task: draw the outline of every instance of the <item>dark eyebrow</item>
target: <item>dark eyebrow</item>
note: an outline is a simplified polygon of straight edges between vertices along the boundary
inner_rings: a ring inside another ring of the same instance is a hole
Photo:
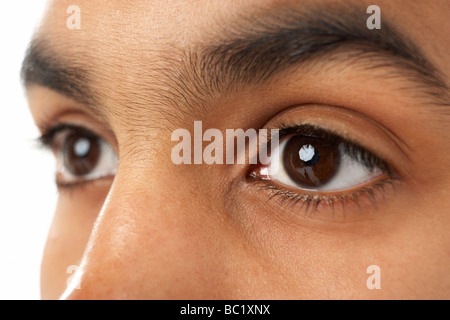
[[[312,7],[304,7],[301,11],[290,8],[283,8],[250,17],[237,17],[235,22],[222,30],[214,30],[219,36],[211,43],[181,49],[185,58],[180,65],[178,59],[167,58],[168,69],[148,70],[148,79],[143,79],[140,90],[149,92],[149,99],[169,100],[173,105],[186,104],[195,110],[218,92],[222,93],[230,89],[264,82],[292,66],[300,66],[311,62],[320,63],[334,60],[340,63],[348,63],[349,67],[360,65],[369,70],[387,70],[387,77],[408,80],[413,86],[403,86],[414,94],[421,93],[431,98],[432,104],[450,106],[448,95],[449,89],[441,73],[406,35],[394,28],[387,17],[382,16],[382,26],[380,30],[369,30],[366,26],[367,13],[364,8],[351,5],[321,6],[316,5]],[[96,98],[95,89],[91,85],[92,74],[88,72],[87,62],[73,58],[66,59],[50,49],[42,39],[35,39],[30,45],[23,63],[21,74],[24,86],[35,83],[58,91],[80,102],[95,106]],[[170,92],[151,94],[155,79],[170,88]],[[150,101],[139,105],[155,105],[155,101]],[[157,71],[162,73],[162,77],[154,77]]]
[[[368,30],[366,20],[369,16],[364,8],[351,5],[329,5],[323,6],[317,5],[300,11],[287,8],[272,12],[255,19],[241,19],[242,25],[238,23],[222,33],[224,37],[217,40],[217,44],[210,45],[205,48],[197,63],[189,63],[197,68],[192,73],[200,74],[202,79],[208,79],[204,85],[220,90],[224,86],[231,87],[244,84],[260,83],[295,65],[301,65],[311,62],[324,62],[334,60],[338,62],[347,63],[349,67],[360,65],[369,70],[385,70],[384,77],[397,78],[410,81],[415,86],[404,87],[416,93],[418,91],[432,98],[433,102],[439,105],[450,105],[448,95],[449,89],[440,71],[432,64],[415,44],[403,33],[394,28],[387,17],[383,16],[381,29]]]
[[[90,74],[87,70],[86,62],[66,59],[52,50],[49,44],[42,38],[34,37],[28,47],[22,64],[21,73],[21,79],[24,86],[27,87],[32,84],[40,85],[49,88],[65,95],[81,103],[89,105],[95,105],[94,93],[90,85]]]

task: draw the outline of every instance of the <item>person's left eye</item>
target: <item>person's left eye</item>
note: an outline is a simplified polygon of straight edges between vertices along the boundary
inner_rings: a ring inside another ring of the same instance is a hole
[[[325,130],[307,125],[284,129],[280,131],[280,142],[279,147],[272,151],[269,165],[257,165],[250,174],[254,177],[264,180],[269,180],[279,188],[289,189],[294,192],[318,196],[330,194],[343,193],[375,183],[390,178],[390,170],[385,162],[362,147],[347,141],[336,135]]]
[[[52,149],[56,157],[57,173],[57,185],[60,187],[72,187],[84,182],[87,182],[106,177],[115,175],[118,161],[116,153],[113,149],[104,139],[88,130],[78,126],[66,125],[59,125],[43,136],[41,140],[44,144]]]

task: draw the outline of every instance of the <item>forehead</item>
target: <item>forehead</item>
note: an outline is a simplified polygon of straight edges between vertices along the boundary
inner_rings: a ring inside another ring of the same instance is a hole
[[[218,1],[186,0],[154,0],[150,1],[140,0],[100,0],[96,1],[80,0],[76,4],[81,10],[83,26],[76,35],[81,38],[100,38],[117,40],[117,36],[121,35],[122,42],[128,40],[133,41],[145,35],[148,44],[175,42],[185,44],[206,34],[214,38],[216,31],[226,31],[238,17],[246,17],[250,20],[256,13],[271,11],[286,7],[299,9],[313,5],[319,5],[324,7],[349,3],[359,4],[363,10],[373,3],[369,1],[315,0],[240,0]],[[393,1],[379,0],[377,4],[382,10],[382,15],[391,18],[395,17],[399,24],[404,24],[412,34],[420,35],[418,28],[428,33],[434,29],[444,29],[450,5],[447,0],[438,0],[432,1],[420,0],[412,2],[407,0]],[[71,0],[50,0],[48,4],[48,8],[44,21],[45,32],[56,33],[66,30],[67,8],[74,4]]]
[[[67,65],[78,67],[89,74],[89,86],[95,88],[96,93],[100,96],[101,104],[110,108],[121,108],[138,105],[147,107],[141,109],[147,112],[153,110],[172,109],[168,100],[179,100],[172,97],[180,91],[180,81],[186,86],[192,85],[191,78],[183,80],[183,67],[188,51],[196,52],[198,46],[206,45],[229,31],[233,26],[234,17],[244,10],[246,16],[250,17],[258,11],[265,11],[288,3],[295,4],[297,1],[275,1],[271,0],[245,1],[97,1],[78,1],[76,5],[80,8],[81,28],[72,30],[67,27],[66,22],[69,16],[67,9],[73,1],[50,1],[37,36],[39,42],[44,43],[53,53],[57,53]],[[188,91],[195,92],[194,87]],[[183,93],[180,95],[192,97]],[[131,107],[127,110],[137,109]]]
[[[41,28],[41,34],[50,36],[57,42],[61,41],[72,46],[83,46],[97,50],[118,50],[133,54],[133,56],[141,56],[144,52],[136,52],[136,48],[145,49],[155,55],[159,49],[177,47],[184,47],[198,40],[216,36],[215,32],[227,29],[226,24],[233,20],[238,11],[244,9],[248,12],[265,7],[273,1],[188,1],[120,1],[116,0],[108,1],[91,1],[81,0],[76,3],[80,9],[81,25],[81,30],[69,30],[66,25],[66,20],[70,15],[67,11],[74,1],[62,1],[50,1]],[[53,44],[58,46],[58,42]]]
[[[158,102],[162,92],[180,90],[169,87],[175,77],[182,78],[178,82],[188,86],[190,82],[183,82],[183,61],[186,57],[186,52],[197,52],[198,48],[213,43],[218,39],[226,39],[228,33],[239,34],[240,30],[251,28],[258,17],[287,8],[301,11],[313,4],[322,6],[325,11],[328,6],[345,5],[348,1],[292,1],[258,0],[234,1],[77,1],[80,10],[81,28],[77,30],[67,28],[66,22],[70,14],[66,12],[72,1],[50,1],[41,27],[37,36],[72,66],[88,70],[91,75],[89,84],[102,94],[102,103],[109,106],[117,106],[145,104],[149,101]],[[414,39],[432,61],[448,75],[448,38],[448,23],[443,8],[449,7],[449,3],[444,0],[430,3],[419,1],[413,3],[406,1],[381,1],[377,3],[382,9],[382,20],[387,19],[400,30]],[[354,1],[361,9],[361,16],[364,20],[368,16],[365,10],[372,2]]]
[[[222,1],[176,0],[171,1],[161,0],[103,0],[95,1],[81,0],[76,3],[80,9],[81,29],[73,30],[67,28],[66,22],[70,14],[66,11],[74,2],[69,0],[51,0],[38,33],[40,38],[44,38],[55,50],[70,57],[77,54],[93,67],[110,71],[118,70],[129,74],[143,65],[147,66],[146,71],[154,70],[161,62],[169,60],[170,65],[181,59],[184,52],[196,46],[213,42],[217,39],[225,38],[228,32],[238,33],[240,28],[251,28],[253,21],[266,14],[285,8],[301,11],[310,6],[322,7],[324,11],[329,7],[354,3],[361,8],[362,19],[368,16],[365,10],[372,2],[362,1],[321,0],[317,1],[305,0],[238,0]],[[426,52],[433,52],[429,56],[437,55],[435,63],[444,71],[448,71],[448,48],[450,44],[450,23],[447,18],[450,10],[450,2],[444,0],[428,1],[424,0],[414,1],[387,1],[381,0],[376,3],[382,10],[382,21],[386,19],[392,24],[415,41]]]

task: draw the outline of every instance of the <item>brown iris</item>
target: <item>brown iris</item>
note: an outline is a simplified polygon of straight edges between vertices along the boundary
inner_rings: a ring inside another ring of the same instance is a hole
[[[94,169],[98,162],[100,153],[100,145],[97,138],[81,133],[71,133],[65,140],[63,150],[64,164],[69,172],[77,176],[81,176],[89,174]]]
[[[297,135],[290,137],[285,148],[283,156],[283,164],[287,172],[291,179],[301,186],[308,187],[318,187],[328,182],[335,174],[339,166],[340,155],[339,148],[339,144],[328,139],[316,136]]]

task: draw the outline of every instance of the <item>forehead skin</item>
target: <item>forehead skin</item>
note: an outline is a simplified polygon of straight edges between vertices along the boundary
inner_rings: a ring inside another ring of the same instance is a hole
[[[342,7],[343,1],[287,1],[263,0],[259,1],[110,1],[80,1],[82,26],[80,30],[69,30],[66,26],[68,1],[51,1],[37,37],[52,51],[59,54],[67,64],[81,67],[89,76],[89,84],[98,98],[97,102],[103,110],[111,128],[128,127],[134,129],[145,119],[142,131],[149,131],[149,137],[154,137],[154,131],[145,128],[159,126],[158,132],[179,127],[185,127],[202,117],[196,111],[202,109],[219,118],[228,111],[223,106],[223,97],[213,96],[206,100],[196,99],[190,100],[197,91],[203,91],[207,85],[198,86],[192,82],[192,75],[186,76],[186,66],[193,55],[200,54],[203,48],[226,38],[230,34],[238,37],[241,29],[251,29],[253,22],[259,18],[285,8],[301,11],[309,6]],[[448,43],[448,21],[445,13],[450,4],[444,0],[430,3],[424,1],[406,2],[379,1],[379,5],[382,9],[382,22],[388,20],[419,47],[428,59],[447,80],[450,73]],[[311,96],[323,96],[321,86],[315,86],[315,75],[303,74],[298,70],[299,75],[296,80],[305,87],[305,92],[312,92]],[[368,16],[363,10],[370,4],[357,1],[364,19]],[[389,112],[403,114],[404,110],[398,108]],[[128,116],[110,116],[124,113]],[[215,122],[208,121],[209,126],[213,126]],[[261,91],[262,96],[267,92]]]
[[[65,25],[66,9],[71,3],[64,1],[51,2],[40,33],[41,38],[48,40],[49,46],[76,64],[81,63],[93,74],[92,85],[101,96],[103,104],[109,107],[147,104],[138,110],[148,113],[154,111],[159,115],[160,108],[175,112],[167,100],[161,99],[161,92],[175,90],[171,86],[176,78],[182,73],[183,61],[188,53],[199,51],[202,46],[214,43],[216,39],[223,39],[227,33],[239,34],[239,29],[247,27],[258,17],[287,7],[299,10],[318,3],[315,1],[262,1],[168,1],[98,1],[94,2],[84,1],[78,2],[81,9],[82,26],[81,30],[68,30]],[[408,36],[421,48],[429,60],[444,74],[449,74],[448,53],[444,45],[448,43],[448,33],[444,30],[448,23],[445,8],[450,6],[447,1],[434,1],[430,3],[381,1],[382,18],[395,23],[395,27]],[[339,1],[320,1],[321,5],[331,7],[336,4],[343,4]],[[173,101],[178,107],[187,108],[183,101]],[[357,2],[362,9],[366,8],[369,4]]]
[[[227,179],[237,177],[237,170],[230,170],[231,178],[217,168],[191,167],[189,173],[166,162],[170,157],[170,129],[192,126],[191,106],[175,94],[179,87],[173,85],[173,79],[182,78],[186,52],[193,52],[223,37],[228,31],[239,32],[239,25],[250,26],[255,17],[286,7],[301,9],[318,1],[110,1],[76,1],[81,10],[81,30],[70,30],[66,28],[67,10],[73,1],[51,1],[37,35],[48,47],[73,65],[87,70],[91,87],[96,91],[98,105],[103,107],[105,123],[115,135],[120,149],[120,165],[112,188],[91,235],[90,244],[84,256],[85,267],[83,289],[72,294],[74,298],[118,297],[221,298],[313,298],[327,297],[348,298],[397,298],[396,290],[407,290],[410,297],[421,296],[402,282],[406,279],[413,281],[428,295],[448,295],[448,285],[440,282],[447,272],[448,252],[436,255],[420,245],[419,237],[433,233],[437,249],[449,242],[442,229],[450,222],[442,213],[421,226],[423,215],[417,214],[423,208],[431,208],[440,213],[448,211],[447,202],[434,203],[430,196],[422,203],[417,197],[408,202],[416,208],[408,219],[396,214],[407,201],[401,198],[393,205],[394,209],[372,224],[366,223],[320,229],[300,224],[286,228],[284,222],[258,222],[256,209],[249,209],[248,228],[236,228],[227,211],[240,212],[240,203],[229,203]],[[411,38],[448,81],[450,77],[448,19],[449,1],[376,1],[382,10],[382,19],[389,19],[400,30]],[[260,119],[255,107],[237,111],[236,102],[252,106],[252,90],[228,100],[215,96],[205,103],[218,109],[205,111],[201,119],[207,127],[237,128],[246,126],[245,119]],[[394,285],[380,293],[365,289],[366,269],[374,260],[384,262],[389,271],[383,275]],[[325,94],[307,78],[298,82],[312,95],[325,99],[346,100],[336,93]],[[44,268],[50,269],[64,250],[51,242],[58,237],[56,231],[50,234],[50,249]],[[423,268],[409,264],[422,257],[435,266],[436,275],[422,280]],[[275,106],[280,105],[269,89],[259,93],[259,99]],[[65,198],[60,200],[58,211],[70,212],[75,205]],[[67,276],[63,271],[57,288],[45,297],[57,297]],[[409,106],[384,111],[398,120]],[[328,85],[342,77],[358,82],[349,74],[330,75]],[[220,123],[232,110],[237,112],[233,123]],[[353,1],[364,10],[372,3],[368,1]],[[42,116],[31,101],[31,110],[36,120]],[[416,143],[427,145],[430,136],[418,137]],[[320,1],[323,5],[341,4],[345,1]],[[412,121],[423,121],[409,109]],[[370,81],[363,79],[354,87],[367,85]],[[90,205],[78,203],[77,209],[82,211]],[[43,270],[47,280],[53,277],[53,273]],[[68,262],[63,261],[58,272],[65,270]],[[78,259],[83,253],[84,248],[77,248]],[[362,282],[363,292],[353,288]],[[102,205],[93,200],[96,211]],[[394,121],[386,117],[385,123],[391,125]],[[392,249],[393,242],[403,249]],[[286,84],[286,93],[294,88]],[[411,240],[411,230],[415,232],[416,238]],[[433,223],[441,229],[432,231]],[[413,134],[413,128],[404,131]],[[402,230],[395,228],[401,222]]]

